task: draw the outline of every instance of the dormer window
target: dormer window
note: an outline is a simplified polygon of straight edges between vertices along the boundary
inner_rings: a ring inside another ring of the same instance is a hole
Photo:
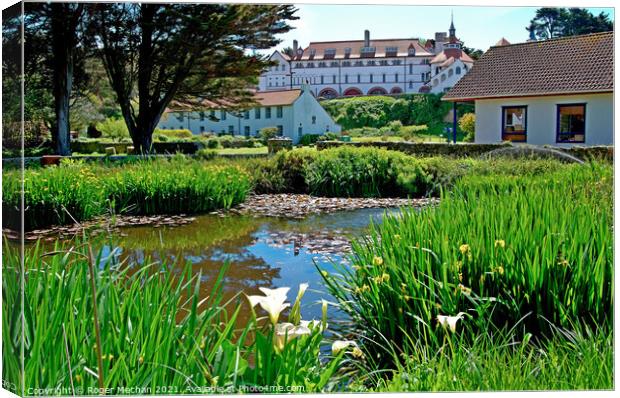
[[[376,49],[375,47],[362,47],[360,51],[360,56],[363,57],[374,57]]]
[[[415,56],[416,54],[415,48],[413,47],[409,47],[408,52],[408,56]]]
[[[313,48],[309,50],[309,58],[312,59],[315,57],[316,53],[316,49]]]
[[[344,50],[345,58],[349,58],[351,54],[351,48],[345,48]]]
[[[386,47],[385,50],[386,57],[392,57],[397,56],[398,48],[399,47],[390,46],[392,47]]]
[[[326,48],[324,52],[324,58],[327,59],[332,59],[334,58],[336,53],[336,49],[334,48]]]

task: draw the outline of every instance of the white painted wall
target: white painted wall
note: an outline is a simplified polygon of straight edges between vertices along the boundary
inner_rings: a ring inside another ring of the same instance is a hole
[[[476,126],[475,143],[496,143],[501,142],[502,120],[502,106],[521,105],[527,105],[527,144],[563,146],[582,145],[613,145],[613,93],[605,93],[601,94],[592,94],[553,96],[475,100]],[[585,144],[556,143],[557,104],[586,103],[586,127]]]
[[[164,114],[157,127],[161,129],[188,129],[194,134],[208,133],[240,135],[246,135],[246,126],[249,127],[250,136],[256,136],[262,128],[282,126],[284,136],[290,137],[296,145],[303,134],[323,134],[327,132],[341,132],[341,127],[336,124],[312,94],[306,90],[290,105],[282,106],[282,118],[277,117],[277,106],[271,106],[271,118],[266,117],[266,107],[253,108],[249,110],[249,118],[245,119],[245,113],[238,117],[230,112],[226,112],[226,119],[222,120],[222,110],[214,110],[214,116],[219,120],[210,120],[208,116],[212,111],[208,110],[203,112],[205,117],[201,117],[201,112],[172,112]],[[256,118],[255,109],[260,109],[260,118]],[[303,128],[300,136],[299,127]]]
[[[429,84],[431,88],[431,93],[441,93],[445,92],[451,88],[470,70],[473,65],[472,63],[465,63],[459,59],[451,65],[439,71],[439,73],[434,74],[431,78]],[[436,66],[432,66],[432,73],[434,73]]]

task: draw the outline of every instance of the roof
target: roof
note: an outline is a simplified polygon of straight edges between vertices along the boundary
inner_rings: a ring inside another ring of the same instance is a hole
[[[439,63],[443,63],[452,58],[456,59],[460,59],[464,62],[474,63],[474,62],[463,50],[456,48],[446,48],[440,53],[435,56],[430,62],[432,64]]]
[[[555,95],[578,93],[607,92],[613,91],[614,67],[613,69],[614,39],[613,32],[600,33],[492,47],[477,61],[469,72],[461,78],[453,88],[443,96],[443,100],[471,100],[485,98]]]
[[[400,56],[408,56],[408,50],[411,45],[415,48],[416,56],[430,56],[434,55],[421,45],[419,39],[410,38],[412,39],[388,39],[370,40],[369,47],[375,47],[376,51],[372,53],[361,56],[361,50],[364,46],[364,40],[342,41],[312,42],[305,48],[301,57],[295,59],[308,60],[350,59],[387,57]],[[397,47],[397,54],[386,54],[386,47]],[[335,55],[329,54],[325,57],[325,49],[335,49]],[[345,48],[350,48],[350,56],[345,56]],[[315,51],[314,57],[311,54],[311,50]]]
[[[495,44],[495,46],[499,46],[510,45],[511,44],[508,40],[503,37]]]
[[[280,106],[291,105],[301,95],[302,91],[301,89],[294,89],[292,90],[266,91],[262,92],[255,92],[253,98],[259,105],[264,107],[269,106]],[[167,110],[168,112],[181,111],[187,111],[201,109],[210,109],[233,108],[236,104],[230,101],[221,101],[217,102],[204,99],[197,104],[195,103],[186,103],[174,101]]]

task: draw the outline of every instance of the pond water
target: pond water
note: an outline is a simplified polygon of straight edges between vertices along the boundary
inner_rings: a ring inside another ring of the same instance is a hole
[[[162,227],[144,226],[123,228],[108,240],[115,245],[103,244],[103,256],[112,256],[117,260],[125,260],[129,264],[141,264],[156,261],[168,264],[176,263],[178,272],[186,261],[191,262],[195,273],[200,272],[203,283],[201,289],[203,296],[208,295],[219,272],[227,261],[230,265],[225,277],[224,292],[225,300],[240,292],[247,294],[260,294],[259,287],[290,287],[289,300],[294,301],[300,283],[310,283],[302,303],[302,315],[304,319],[321,319],[321,299],[333,300],[327,293],[315,264],[329,272],[334,270],[334,263],[346,263],[349,238],[364,236],[371,221],[378,223],[386,213],[396,213],[399,209],[362,209],[309,216],[303,219],[293,219],[236,215],[223,217],[216,215],[200,215],[190,224],[174,227]],[[328,310],[330,321],[343,320],[345,316],[332,307]]]

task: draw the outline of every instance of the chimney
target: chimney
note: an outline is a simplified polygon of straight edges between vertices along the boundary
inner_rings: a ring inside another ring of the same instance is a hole
[[[370,47],[370,34],[369,30],[365,30],[364,33],[364,47]]]
[[[293,56],[296,56],[298,51],[298,42],[297,40],[293,40]]]

